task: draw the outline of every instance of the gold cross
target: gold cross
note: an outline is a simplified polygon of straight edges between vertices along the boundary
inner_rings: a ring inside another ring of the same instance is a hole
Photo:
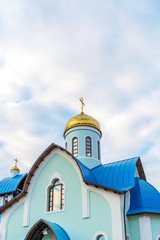
[[[81,114],[84,113],[83,110],[83,106],[85,106],[83,99],[84,98],[80,98],[81,104]]]
[[[17,162],[18,162],[17,158],[13,160],[15,161],[15,167],[17,167]]]

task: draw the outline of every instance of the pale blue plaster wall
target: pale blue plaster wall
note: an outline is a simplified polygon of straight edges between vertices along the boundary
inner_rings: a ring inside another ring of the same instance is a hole
[[[79,130],[74,130],[70,132],[66,135],[67,149],[68,151],[72,153],[72,141],[73,137],[77,137],[78,139],[78,156],[77,158],[84,164],[88,167],[91,168],[96,166],[102,163],[100,162],[102,161],[98,160],[98,152],[97,141],[100,141],[100,135],[96,132],[91,129],[92,130],[86,129],[77,129]],[[92,140],[92,157],[86,157],[85,154],[85,138],[88,136],[90,136]]]
[[[19,206],[13,213],[10,218],[8,222],[7,232],[6,233],[6,240],[20,240],[24,239],[24,237],[27,233],[27,229],[23,228],[22,226],[23,218],[23,214],[24,204],[23,204]]]
[[[129,235],[131,240],[140,240],[140,231],[139,220],[139,216],[137,215],[133,215],[131,216],[127,216],[125,217],[126,221],[126,231],[128,235]],[[130,194],[128,191],[126,194],[125,208],[125,212],[126,214],[128,210],[130,205]]]
[[[111,210],[109,205],[105,199],[100,194],[90,192],[91,214],[92,218],[82,219],[82,198],[81,185],[79,177],[74,167],[70,162],[60,155],[56,154],[55,156],[50,159],[48,163],[44,166],[37,179],[34,186],[31,197],[30,214],[30,227],[22,227],[23,206],[19,212],[18,208],[12,216],[9,222],[8,227],[11,236],[14,231],[16,240],[21,240],[25,238],[26,234],[35,223],[40,219],[44,219],[58,224],[64,228],[67,232],[72,240],[91,240],[97,231],[101,231],[105,232],[110,237],[109,240],[113,239],[112,238],[111,225]],[[65,202],[65,210],[63,211],[51,213],[45,213],[45,194],[46,188],[49,184],[51,176],[56,172],[59,172],[62,177],[62,181],[66,183]],[[14,224],[17,220],[19,217],[18,224],[18,229],[16,225],[16,230],[13,228]],[[12,239],[7,237],[7,240],[11,240]]]
[[[158,239],[156,238],[159,234],[160,236],[160,217],[155,215],[156,216],[150,216],[151,224],[152,232],[152,236],[153,240],[154,240]]]
[[[137,216],[131,215],[133,216],[128,216],[127,219],[127,230],[129,234],[131,240],[140,240],[140,234],[139,221],[139,217]]]

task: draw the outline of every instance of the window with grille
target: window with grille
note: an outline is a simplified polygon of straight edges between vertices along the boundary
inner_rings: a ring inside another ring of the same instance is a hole
[[[86,137],[85,143],[86,151],[86,155],[87,157],[91,157],[92,155],[92,144],[91,137]]]
[[[100,141],[98,141],[97,144],[98,157],[98,160],[100,160]]]
[[[79,138],[75,137],[72,139],[72,154],[76,157],[78,157],[78,139]]]
[[[57,179],[53,181],[53,186],[52,184],[49,188],[49,197],[48,201],[49,201],[48,207],[48,211],[55,211],[62,210],[64,205],[64,187],[62,183],[60,183],[59,179]]]

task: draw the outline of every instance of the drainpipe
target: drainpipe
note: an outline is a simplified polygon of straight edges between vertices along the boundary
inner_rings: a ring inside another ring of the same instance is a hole
[[[124,230],[125,236],[125,240],[127,240],[127,236],[126,227],[126,221],[125,217],[126,213],[125,212],[126,198],[126,192],[124,192],[124,203],[123,210],[124,224]]]

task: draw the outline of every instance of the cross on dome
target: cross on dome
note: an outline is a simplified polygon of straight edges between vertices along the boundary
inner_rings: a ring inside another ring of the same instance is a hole
[[[84,113],[83,110],[83,106],[85,106],[83,98],[80,98],[81,106],[81,114]]]
[[[17,167],[17,162],[18,162],[17,158],[13,160],[15,161],[15,167]]]

